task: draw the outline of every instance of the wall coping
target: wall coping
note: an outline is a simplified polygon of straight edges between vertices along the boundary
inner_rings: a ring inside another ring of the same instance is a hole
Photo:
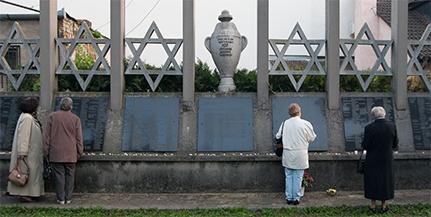
[[[157,162],[254,162],[277,161],[281,161],[281,157],[276,157],[274,153],[192,153],[188,154],[166,153],[124,153],[120,154],[102,153],[96,153],[86,152],[85,155],[78,161],[110,161]],[[316,152],[311,152],[309,155],[309,161],[357,161],[360,155],[353,152],[336,153]],[[431,151],[423,150],[425,151],[394,153],[394,160],[431,160]],[[0,152],[0,160],[10,160],[10,152]]]

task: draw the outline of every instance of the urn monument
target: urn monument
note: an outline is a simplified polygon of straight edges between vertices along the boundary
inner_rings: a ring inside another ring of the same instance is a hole
[[[234,83],[233,76],[236,70],[239,61],[240,55],[247,45],[247,39],[245,36],[241,36],[233,22],[230,22],[233,18],[227,10],[223,10],[221,14],[218,18],[221,21],[216,26],[214,31],[211,36],[205,39],[205,46],[212,56],[214,62],[218,70],[219,70],[221,79],[218,88],[218,92],[236,92],[236,87]]]

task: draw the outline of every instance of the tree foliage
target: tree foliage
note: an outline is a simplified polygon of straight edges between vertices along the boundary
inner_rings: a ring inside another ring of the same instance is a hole
[[[198,59],[195,65],[195,92],[217,92],[220,81],[220,75],[217,69],[211,70],[208,64]],[[238,92],[257,92],[257,70],[238,69],[234,76],[234,81]],[[288,75],[269,75],[268,88],[271,93],[284,92],[297,92],[292,84]],[[164,75],[154,92],[182,92],[183,88],[183,77],[180,75]],[[153,92],[144,75],[125,75],[125,92]],[[299,92],[325,92],[326,76],[318,75],[308,75],[301,86]],[[58,91],[82,92],[81,88],[75,76],[76,75],[58,75]],[[110,92],[110,76],[106,75],[94,75],[86,91],[91,92]],[[375,76],[369,86],[366,92],[391,92],[392,77],[388,76]],[[355,75],[340,75],[340,92],[363,92],[361,85]],[[89,70],[94,66],[95,59],[78,47],[78,51],[75,57],[75,65],[80,70]],[[38,75],[27,75],[18,91],[40,91],[40,80]],[[408,92],[429,92],[420,77],[416,76],[408,76],[407,83]],[[147,70],[159,70],[162,68],[150,64],[144,63]],[[131,57],[124,59],[124,68],[126,69],[130,63]],[[158,74],[151,74],[150,76],[153,82],[157,79]],[[296,82],[300,81],[300,75],[294,75]],[[363,75],[363,80],[367,80],[367,75]],[[87,75],[80,75],[85,79]]]

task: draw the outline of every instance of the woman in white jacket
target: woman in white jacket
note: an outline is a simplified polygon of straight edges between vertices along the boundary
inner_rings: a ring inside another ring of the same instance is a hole
[[[291,103],[288,108],[288,112],[291,117],[283,122],[285,123],[281,125],[276,136],[277,139],[282,136],[283,146],[282,164],[285,169],[285,191],[287,204],[299,205],[300,201],[300,196],[301,186],[304,170],[309,168],[308,153],[309,144],[317,137],[312,127],[311,123],[301,118],[301,109],[299,105],[295,103]],[[281,135],[282,131],[284,135]]]

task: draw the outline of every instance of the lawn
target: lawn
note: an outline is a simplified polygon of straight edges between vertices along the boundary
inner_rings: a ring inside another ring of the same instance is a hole
[[[106,217],[119,217],[140,216],[159,217],[168,216],[183,217],[202,216],[219,217],[223,216],[236,217],[260,217],[269,216],[273,217],[280,216],[344,216],[373,216],[366,206],[349,206],[343,205],[339,206],[307,207],[303,208],[289,207],[278,209],[272,209],[268,208],[260,209],[235,208],[217,209],[172,210],[146,209],[106,209],[101,207],[91,208],[80,208],[74,209],[47,207],[33,207],[31,208],[23,206],[16,205],[8,207],[0,207],[0,216],[6,216],[11,217],[15,216],[24,217],[28,216],[37,217],[64,216],[62,217],[74,216],[97,217],[101,216]],[[388,213],[383,214],[375,214],[375,216],[397,216],[401,217],[412,216],[431,217],[431,204],[425,204],[420,203],[409,205],[390,205]]]

